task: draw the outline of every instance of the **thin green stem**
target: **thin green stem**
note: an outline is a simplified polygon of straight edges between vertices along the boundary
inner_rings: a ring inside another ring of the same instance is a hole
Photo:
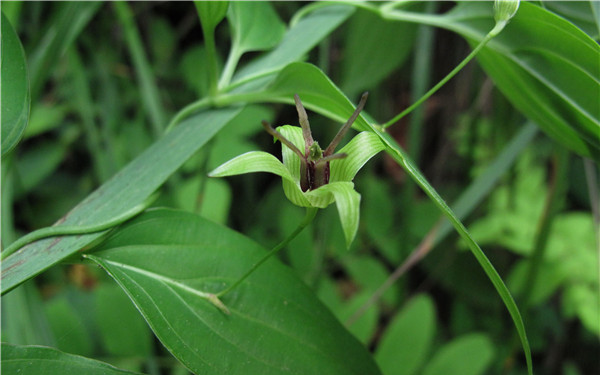
[[[220,79],[218,83],[218,90],[220,91],[228,86],[234,73],[240,58],[241,58],[243,52],[234,44],[231,49]]]
[[[7,257],[30,243],[46,238],[51,237],[67,235],[78,235],[104,231],[120,224],[136,216],[147,208],[155,199],[157,195],[153,195],[124,213],[105,222],[82,226],[74,225],[62,225],[42,228],[32,232],[18,239],[0,253],[0,260],[4,260]]]
[[[256,263],[241,277],[236,281],[228,287],[222,291],[216,294],[216,297],[219,298],[225,295],[231,291],[238,286],[255,271],[266,261],[271,257],[287,246],[291,240],[292,240],[307,226],[311,223],[315,216],[318,210],[318,208],[311,207],[307,209],[305,217],[295,230],[290,235],[271,250],[266,254]]]
[[[446,76],[412,105],[390,120],[386,123],[382,125],[384,129],[394,124],[421,104],[430,97],[459,72],[466,64],[470,62],[489,41],[499,33],[506,24],[506,22],[498,22],[495,26],[484,38],[472,52]]]

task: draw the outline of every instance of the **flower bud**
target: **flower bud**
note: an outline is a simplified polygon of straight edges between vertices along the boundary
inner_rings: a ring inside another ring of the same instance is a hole
[[[495,0],[494,5],[494,18],[496,22],[506,22],[510,20],[516,13],[518,9],[520,2],[519,0]]]

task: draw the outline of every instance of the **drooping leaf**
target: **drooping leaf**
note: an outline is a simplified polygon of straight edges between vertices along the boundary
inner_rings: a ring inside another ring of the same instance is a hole
[[[1,120],[1,143],[2,155],[4,156],[14,148],[21,138],[28,122],[30,109],[30,95],[28,71],[23,48],[19,39],[15,31],[10,23],[2,12],[1,33],[1,95],[2,99]]]
[[[121,228],[96,251],[86,256],[104,267],[127,293],[165,347],[194,373],[205,374],[295,374],[299,373],[354,374],[379,374],[378,370],[366,349],[348,333],[294,273],[273,258],[267,262],[238,287],[221,299],[232,314],[227,315],[201,296],[203,292],[216,293],[234,281],[252,266],[264,253],[264,249],[246,237],[193,214],[158,208],[143,214]]]
[[[83,357],[62,352],[53,348],[38,346],[19,346],[1,343],[1,363],[3,372],[7,374],[34,375],[40,374],[40,370],[46,375],[80,374],[93,375],[116,375],[139,374],[133,372],[122,370],[103,362]]]
[[[88,225],[105,222],[141,203],[161,185],[178,168],[194,153],[201,147],[222,127],[235,117],[240,109],[223,109],[204,112],[188,119],[174,128],[104,184],[66,215],[61,224],[70,225]],[[32,243],[5,259],[1,265],[2,294],[74,253],[103,234],[103,232],[84,235],[50,238]]]

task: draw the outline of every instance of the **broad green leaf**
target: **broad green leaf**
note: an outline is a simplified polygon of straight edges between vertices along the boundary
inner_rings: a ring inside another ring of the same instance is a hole
[[[429,362],[422,373],[424,375],[482,375],[486,373],[486,369],[490,366],[494,355],[494,348],[492,343],[486,335],[474,333],[462,336],[452,341],[440,349]]]
[[[263,1],[249,2],[242,1],[238,2],[232,2],[229,9],[228,18],[233,36],[233,47],[240,55],[245,52],[266,50],[275,47],[281,39],[286,31],[285,25],[279,18],[273,7],[269,2]]]
[[[2,99],[1,122],[1,143],[2,155],[4,156],[14,148],[21,138],[28,122],[30,109],[30,96],[28,71],[23,47],[15,31],[10,23],[2,12],[1,33],[1,95]]]
[[[411,52],[415,40],[417,25],[407,22],[401,23],[383,19],[373,12],[359,9],[349,22],[345,43],[340,85],[344,92],[351,96],[358,95],[362,91],[371,89],[378,86],[381,81],[393,71],[401,66]]]
[[[62,352],[53,348],[38,346],[19,346],[1,343],[1,361],[2,371],[7,374],[34,375],[38,375],[42,369],[45,375],[83,374],[90,375],[115,375],[138,374],[129,371],[121,370],[106,363],[75,355]]]
[[[47,26],[47,32],[43,34],[44,36],[32,53],[29,60],[31,91],[31,97],[35,100],[43,86],[50,73],[54,71],[54,66],[61,56],[65,53],[68,48],[96,13],[102,4],[101,2],[85,1],[87,2],[66,2],[60,5],[51,16]]]
[[[385,375],[408,375],[415,374],[429,356],[436,329],[435,305],[429,295],[420,295],[411,300],[393,319],[386,329],[376,350],[375,357],[377,362]]]
[[[204,112],[186,120],[174,128],[89,196],[65,216],[59,223],[67,225],[86,225],[105,222],[141,203],[149,196],[177,169],[193,154],[215,135],[217,131],[234,118],[240,109],[223,109]],[[85,235],[51,238],[32,243],[5,259],[1,265],[2,294],[64,259],[101,236],[103,232]]]
[[[325,38],[352,14],[354,7],[347,5],[341,5],[335,4],[333,5],[321,8],[307,15],[289,29],[281,41],[276,48],[264,56],[255,60],[251,63],[241,69],[233,78],[233,85],[237,86],[256,79],[276,72],[288,64],[299,60],[315,46]]]
[[[252,266],[265,253],[264,249],[246,237],[193,214],[158,208],[143,214],[124,226],[94,252],[86,256],[105,268],[127,293],[165,347],[194,373],[203,374],[336,374],[379,374],[378,370],[367,350],[348,333],[296,275],[273,258],[268,261],[237,288],[221,298],[231,313],[226,314],[202,297],[202,293],[216,293],[234,281]]]

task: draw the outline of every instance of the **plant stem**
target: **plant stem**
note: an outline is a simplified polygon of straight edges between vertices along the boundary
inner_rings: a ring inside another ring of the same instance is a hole
[[[225,295],[235,288],[239,285],[255,271],[266,261],[281,250],[302,231],[305,227],[311,223],[315,216],[318,210],[318,208],[311,207],[307,209],[305,217],[295,230],[290,235],[271,250],[266,254],[256,263],[241,277],[235,282],[224,290],[216,294],[216,297],[219,298]]]
[[[393,118],[386,123],[382,125],[384,129],[394,124],[421,104],[436,92],[447,82],[452,78],[468,63],[472,60],[487,43],[501,31],[506,24],[505,22],[498,22],[495,26],[484,38],[471,53],[437,84],[426,93],[422,97],[409,107]]]
[[[66,235],[79,235],[103,231],[118,225],[136,216],[147,208],[155,199],[157,195],[153,194],[141,203],[120,215],[102,223],[82,226],[74,225],[62,225],[42,228],[34,231],[18,239],[0,253],[0,260],[3,260],[10,255],[25,246],[31,243],[45,238]]]

